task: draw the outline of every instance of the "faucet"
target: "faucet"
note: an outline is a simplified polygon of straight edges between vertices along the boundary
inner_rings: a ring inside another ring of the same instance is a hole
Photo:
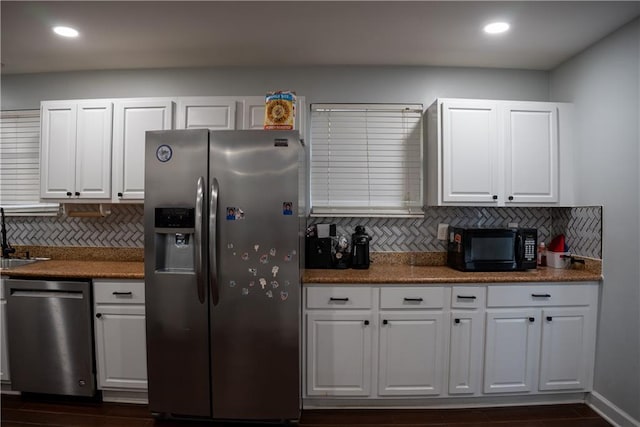
[[[15,253],[15,248],[11,247],[7,240],[6,236],[7,232],[6,231],[6,227],[4,209],[0,208],[1,223],[2,247],[2,258],[9,258],[11,254]]]

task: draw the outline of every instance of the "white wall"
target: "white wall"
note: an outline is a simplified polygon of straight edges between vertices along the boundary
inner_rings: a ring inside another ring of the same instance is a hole
[[[123,71],[106,71],[10,75],[3,75],[1,82],[1,106],[2,110],[38,108],[41,100],[123,97],[197,95],[264,95],[268,90],[289,89],[305,96],[308,104],[315,102],[391,102],[424,103],[426,107],[438,97],[454,97],[516,99],[546,101],[548,97],[548,72],[533,71],[431,67],[320,67],[254,68],[178,69]]]
[[[603,280],[594,390],[600,395],[640,423],[640,176],[639,129],[640,115],[640,20],[637,19],[565,63],[552,72],[550,78],[550,95],[553,100],[575,103],[575,167],[577,182],[577,203],[584,205],[603,205]]]

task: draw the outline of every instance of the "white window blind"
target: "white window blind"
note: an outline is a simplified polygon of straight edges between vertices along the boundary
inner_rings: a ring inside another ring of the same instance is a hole
[[[422,105],[374,104],[312,104],[311,109],[311,202],[313,215],[398,215],[422,214]]]
[[[58,203],[40,203],[40,196],[39,153],[40,139],[40,110],[23,110],[19,111],[0,111],[0,205],[4,208],[6,215],[34,215],[55,214],[58,210]]]

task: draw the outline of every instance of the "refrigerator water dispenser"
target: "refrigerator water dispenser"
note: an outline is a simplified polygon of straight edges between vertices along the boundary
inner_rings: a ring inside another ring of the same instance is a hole
[[[195,213],[193,208],[160,207],[155,209],[155,245],[157,249],[156,254],[156,272],[181,273],[179,272],[192,273],[195,269],[195,247],[194,243],[195,221]]]

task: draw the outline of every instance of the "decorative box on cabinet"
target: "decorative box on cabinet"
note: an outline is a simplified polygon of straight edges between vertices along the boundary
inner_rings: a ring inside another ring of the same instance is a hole
[[[174,100],[169,98],[143,98],[139,99],[119,99],[114,102],[113,160],[113,202],[144,202],[144,151],[146,135],[146,131],[163,130],[173,129],[173,118]]]
[[[41,198],[46,199],[58,199],[67,202],[71,199],[111,199],[111,162],[113,106],[109,100],[89,100],[87,101],[45,101],[41,103]]]
[[[511,205],[544,206],[572,203],[571,156],[570,108],[567,104],[536,102],[454,99],[439,99],[427,109],[427,163],[425,168],[426,192],[425,199],[428,205],[458,205],[507,206]]]
[[[487,318],[484,393],[566,391],[590,390],[592,386],[596,329],[597,283],[573,284],[489,286],[487,298]]]
[[[122,391],[147,392],[146,341],[144,282],[135,280],[117,280],[93,279],[95,326],[95,334],[98,388],[104,391]]]

